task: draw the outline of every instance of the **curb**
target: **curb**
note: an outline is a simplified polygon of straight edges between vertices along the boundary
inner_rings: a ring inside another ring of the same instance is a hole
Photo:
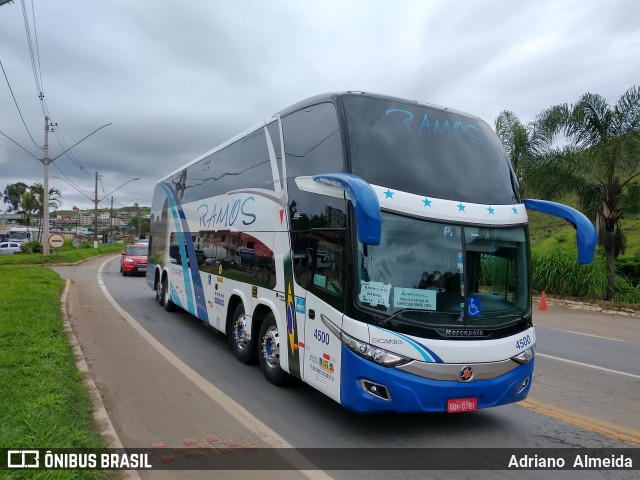
[[[547,294],[545,297],[547,305],[556,306],[573,310],[581,310],[601,313],[604,314],[624,316],[631,317],[640,317],[640,309],[635,309],[624,306],[605,305],[600,305],[596,303],[589,303],[589,300],[584,301],[554,297]],[[532,304],[535,305],[540,303],[541,299],[541,294],[532,294]]]
[[[125,449],[116,431],[105,407],[102,398],[96,385],[91,375],[81,347],[73,331],[70,320],[67,308],[67,298],[71,283],[70,279],[65,279],[66,283],[61,298],[61,309],[63,316],[63,327],[68,337],[69,342],[77,359],[76,364],[76,368],[84,375],[84,383],[90,396],[93,406],[94,418],[99,428],[101,434],[110,448]],[[124,477],[128,480],[141,480],[140,476],[136,470],[123,471]]]

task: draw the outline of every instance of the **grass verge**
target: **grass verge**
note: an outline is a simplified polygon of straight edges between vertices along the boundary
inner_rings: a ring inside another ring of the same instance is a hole
[[[73,247],[69,241],[60,249],[56,250],[52,249],[51,253],[48,257],[41,254],[32,253],[28,254],[23,253],[12,255],[4,255],[0,256],[0,265],[48,265],[68,263],[76,263],[82,260],[93,257],[98,255],[118,253],[124,250],[126,244],[102,244],[95,248],[93,246]]]
[[[65,282],[56,273],[48,268],[33,266],[14,266],[0,265],[0,357],[0,448],[107,448],[94,423],[92,405],[87,391],[83,384],[83,376],[76,368],[76,360],[64,330],[60,301]],[[2,471],[2,478],[16,478],[61,479],[65,478],[110,479],[121,478],[118,472],[58,471],[17,471]]]

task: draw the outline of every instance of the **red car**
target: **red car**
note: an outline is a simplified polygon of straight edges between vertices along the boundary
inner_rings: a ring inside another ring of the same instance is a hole
[[[123,276],[125,276],[130,273],[138,273],[145,274],[147,265],[147,255],[148,245],[144,244],[137,244],[133,245],[127,245],[121,256],[121,260],[120,271]]]

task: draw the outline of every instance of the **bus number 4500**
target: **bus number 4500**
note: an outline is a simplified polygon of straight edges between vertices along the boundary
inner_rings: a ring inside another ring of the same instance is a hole
[[[516,341],[516,349],[521,349],[525,347],[526,346],[531,344],[531,340],[529,335],[526,335],[526,336]]]
[[[314,338],[318,341],[327,345],[329,345],[330,338],[328,333],[326,332],[315,329],[314,334]]]

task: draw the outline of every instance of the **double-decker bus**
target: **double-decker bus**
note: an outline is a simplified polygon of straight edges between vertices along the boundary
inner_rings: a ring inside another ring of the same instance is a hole
[[[183,308],[210,327],[228,335],[233,352],[242,363],[259,362],[267,381],[280,386],[295,376],[351,410],[359,412],[469,411],[523,400],[531,385],[536,340],[533,326],[527,208],[563,217],[576,226],[579,262],[590,263],[595,245],[595,228],[579,211],[556,203],[520,199],[516,177],[498,138],[485,122],[467,114],[419,102],[359,92],[318,95],[286,109],[171,173],[157,184],[152,205],[147,280],[164,309]]]

